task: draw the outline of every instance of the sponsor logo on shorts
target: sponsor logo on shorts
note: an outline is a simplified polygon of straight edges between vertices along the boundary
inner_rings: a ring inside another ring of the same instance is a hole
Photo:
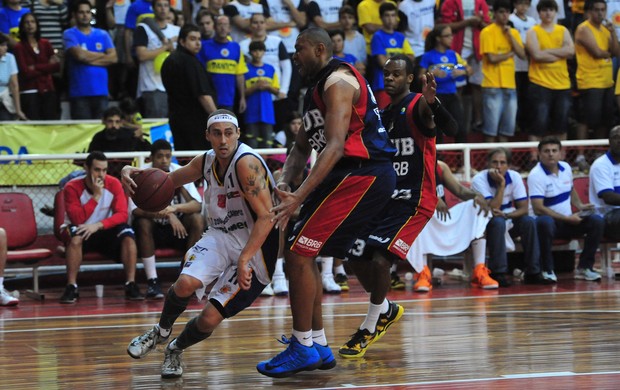
[[[308,238],[304,236],[300,236],[298,241],[298,245],[299,244],[308,248],[318,249],[322,246],[323,242]]]
[[[386,238],[373,235],[370,235],[369,238],[370,239],[374,240],[382,244],[388,243],[390,240],[390,238]]]
[[[399,248],[405,252],[408,252],[410,248],[410,245],[409,245],[401,239],[398,239],[395,243],[394,245]]]

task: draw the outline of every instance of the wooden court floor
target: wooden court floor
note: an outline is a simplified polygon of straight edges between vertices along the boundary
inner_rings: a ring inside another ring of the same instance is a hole
[[[80,300],[75,306],[56,303],[62,289],[46,289],[47,300],[41,304],[24,297],[16,308],[0,308],[0,389],[261,389],[363,388],[400,389],[620,389],[620,282],[605,280],[601,283],[573,281],[568,274],[561,278],[558,286],[515,286],[497,291],[473,289],[463,282],[450,281],[426,295],[409,292],[391,292],[389,297],[405,306],[405,314],[379,342],[370,347],[364,358],[348,360],[337,357],[338,366],[332,370],[307,372],[284,379],[273,379],[260,375],[255,368],[256,362],[269,358],[284,348],[275,340],[282,334],[290,335],[291,321],[287,298],[275,297],[259,298],[255,304],[236,317],[227,321],[207,340],[184,352],[185,372],[180,380],[162,380],[159,373],[163,354],[158,350],[138,361],[126,355],[126,346],[132,338],[150,328],[157,320],[162,301],[124,302],[121,289],[107,285],[104,298],[94,298],[94,287],[82,286]],[[366,311],[366,296],[355,280],[351,280],[351,292],[324,298],[325,329],[334,352],[360,324]],[[178,335],[186,321],[202,307],[194,300],[188,311],[179,320],[173,332]]]

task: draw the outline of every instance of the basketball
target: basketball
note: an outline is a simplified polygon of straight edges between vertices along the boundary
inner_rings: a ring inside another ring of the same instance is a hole
[[[156,168],[148,168],[132,177],[137,186],[134,194],[132,198],[137,207],[143,210],[151,212],[157,212],[166,208],[171,202],[174,196],[175,192],[174,184],[166,172]]]

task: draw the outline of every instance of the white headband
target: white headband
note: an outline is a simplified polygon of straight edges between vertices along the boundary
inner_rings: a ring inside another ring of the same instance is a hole
[[[225,122],[226,123],[231,123],[238,127],[238,123],[237,118],[229,114],[223,113],[221,114],[213,115],[208,119],[207,128],[208,130],[212,124],[217,123]]]

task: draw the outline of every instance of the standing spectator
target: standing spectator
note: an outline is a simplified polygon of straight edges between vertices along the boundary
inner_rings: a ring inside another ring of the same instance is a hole
[[[253,42],[262,42],[265,46],[265,54],[263,58],[264,62],[274,67],[280,84],[280,89],[277,95],[277,100],[286,99],[289,89],[292,72],[292,64],[285,45],[280,37],[268,34],[266,28],[266,17],[262,14],[253,14],[250,19],[250,25],[251,35],[239,43],[242,52],[249,60],[250,56],[249,45]]]
[[[570,21],[566,22],[565,5],[565,1],[557,1],[556,4],[557,6],[556,17],[553,22],[555,23],[563,25],[572,31],[573,31],[570,24]],[[527,12],[528,16],[529,16],[535,19],[537,23],[540,23],[540,16],[537,11],[537,7],[540,0],[532,0],[531,5]],[[570,17],[570,11],[569,14]]]
[[[52,74],[60,71],[60,58],[55,54],[50,41],[41,37],[39,28],[40,24],[34,14],[24,14],[20,22],[20,40],[15,47],[15,56],[20,69],[19,76],[21,95],[21,101],[24,113],[30,120],[53,120],[59,118],[57,97],[53,81]]]
[[[367,50],[364,36],[358,31],[355,9],[348,5],[344,5],[339,12],[339,18],[340,26],[344,33],[344,52],[349,53],[356,57],[360,62],[366,66],[367,62]]]
[[[344,32],[341,30],[332,30],[329,34],[332,41],[333,49],[333,57],[340,60],[348,63],[356,67],[356,68],[363,76],[365,73],[365,65],[360,61],[353,55],[349,53],[344,53]]]
[[[167,95],[161,77],[161,66],[170,53],[176,46],[180,28],[171,24],[167,23],[167,15],[170,11],[169,0],[154,0],[153,4],[155,15],[154,23],[139,23],[135,31],[134,40],[136,56],[140,63],[139,70],[137,96],[141,101],[145,118],[168,118],[168,108]]]
[[[170,127],[174,138],[174,144],[175,150],[204,150],[209,149],[204,133],[209,113],[215,111],[216,107],[213,99],[214,91],[206,72],[196,56],[201,48],[200,32],[198,27],[192,24],[187,24],[180,29],[177,49],[167,58],[162,67],[161,75],[164,86],[168,95],[168,107]]]
[[[527,55],[525,59],[515,58],[515,77],[517,97],[517,110],[516,123],[522,133],[529,133],[531,113],[534,108],[530,103],[528,91],[529,85],[528,73],[529,67]],[[535,19],[527,15],[527,11],[530,6],[531,0],[516,0],[514,3],[514,11],[509,17],[509,21],[518,32],[524,45],[527,45],[527,33],[536,23]]]
[[[8,53],[8,37],[4,35],[0,34],[0,121],[8,121],[13,120],[15,116],[22,120],[26,120],[27,118],[21,109],[21,104],[18,79],[18,69],[14,54]]]
[[[425,52],[425,41],[428,34],[433,30],[435,23],[435,10],[436,0],[402,0],[398,7],[406,19],[407,27],[404,33],[411,47],[417,58],[416,65],[419,64],[419,60]]]
[[[339,11],[345,1],[342,0],[313,0],[308,3],[307,14],[309,27],[318,27],[330,31],[340,28],[339,19]]]
[[[494,142],[499,134],[499,142],[505,142],[514,135],[517,107],[515,75],[515,65],[514,56],[524,59],[526,58],[525,51],[518,31],[508,25],[508,20],[511,10],[511,6],[509,0],[496,0],[493,7],[494,11],[494,22],[482,30],[480,37],[480,52],[483,56],[482,65],[483,80],[482,84],[483,92],[484,121],[483,130],[486,142]]]
[[[125,298],[131,300],[140,300],[144,299],[135,281],[135,277],[137,253],[134,231],[128,224],[127,198],[119,180],[107,174],[108,160],[102,152],[93,152],[88,155],[84,167],[87,175],[69,181],[64,188],[64,194],[66,214],[66,245],[67,285],[63,294],[60,299],[60,303],[75,303],[79,297],[77,277],[84,253],[91,251],[101,251],[114,258],[122,261],[126,273]]]
[[[539,141],[544,136],[554,132],[561,139],[565,139],[568,131],[568,121],[571,105],[571,83],[568,70],[567,59],[573,57],[575,50],[573,41],[567,28],[555,23],[558,6],[555,0],[541,0],[537,6],[541,24],[533,26],[527,33],[526,48],[530,56],[528,76],[530,81],[529,94],[533,114],[530,123],[529,141]],[[530,166],[535,165],[538,159],[537,150],[532,150],[530,158]]]
[[[4,287],[4,272],[8,255],[8,245],[6,233],[4,229],[0,227],[0,306],[14,306],[19,304],[19,300],[11,295]]]
[[[130,199],[129,210],[134,219],[133,224],[137,237],[138,252],[142,260],[144,267],[148,285],[145,298],[160,299],[165,298],[159,283],[156,267],[155,247],[171,247],[186,251],[194,245],[200,238],[204,230],[204,220],[201,214],[202,199],[194,183],[190,182],[178,188],[170,205],[160,212],[151,212],[140,209]],[[152,144],[150,157],[151,163],[145,165],[144,168],[154,167],[167,172],[173,172],[182,167],[172,162],[172,147],[166,140],[160,139]],[[155,0],[157,10],[157,3],[162,0]]]
[[[72,119],[94,119],[101,118],[104,110],[108,107],[108,73],[106,67],[111,64],[116,63],[117,57],[110,35],[105,31],[91,26],[92,6],[88,0],[80,0],[76,5],[73,13],[76,21],[76,26],[65,31],[63,36],[65,49],[67,53],[68,74],[69,82],[69,96]]]
[[[63,0],[34,0],[32,4],[32,12],[36,17],[39,22],[40,28],[40,33],[41,37],[49,40],[53,48],[60,53],[64,53],[63,40],[63,32],[69,25],[69,11]]]
[[[245,92],[247,100],[247,108],[245,113],[246,135],[248,141],[248,145],[253,148],[269,148],[273,146],[273,126],[275,123],[275,116],[272,95],[278,95],[279,91],[279,81],[277,75],[273,66],[264,63],[262,59],[265,52],[265,46],[263,42],[257,41],[250,43],[249,48],[251,57],[251,61],[248,65],[248,72],[244,74],[245,82]]]
[[[266,0],[260,0],[260,2],[255,2],[251,0],[235,0],[224,6],[224,15],[228,15],[231,28],[229,32],[231,37],[234,42],[239,42],[246,38],[250,31],[250,18],[252,14],[259,13],[263,14],[267,18],[269,18],[269,9]]]
[[[202,43],[202,50],[198,54],[198,58],[205,67],[217,92],[217,104],[218,108],[222,108],[232,111],[235,104],[235,98],[239,98],[238,112],[243,113],[246,109],[244,74],[248,71],[244,57],[237,42],[230,41],[228,37],[230,32],[230,22],[229,17],[223,14],[215,19],[215,37]]]
[[[451,28],[447,25],[439,24],[426,36],[425,51],[419,64],[422,72],[430,71],[433,74],[437,83],[437,96],[444,106],[454,119],[458,127],[455,139],[457,143],[462,143],[467,142],[467,130],[464,124],[464,112],[461,97],[457,92],[457,87],[456,80],[467,76],[472,70],[457,52],[451,49],[453,34]],[[441,138],[442,131],[437,134],[438,142]]]
[[[29,8],[22,7],[20,0],[4,0],[4,7],[0,7],[0,33],[8,37],[8,43],[12,49],[19,40],[19,23],[23,15],[30,12]]]
[[[375,32],[379,31],[382,28],[383,24],[379,9],[382,4],[389,2],[395,5],[396,3],[391,0],[362,0],[357,6],[357,10],[358,24],[364,36],[366,43],[366,50],[369,55],[371,51],[371,40]]]
[[[131,0],[117,0],[113,2],[112,10],[114,15],[114,21],[115,25],[114,29],[111,33],[113,38],[113,43],[117,52],[117,63],[109,66],[110,78],[110,95],[117,100],[121,100],[129,95],[133,95],[133,91],[129,91],[128,86],[128,77],[127,50],[125,46],[125,26],[126,16],[131,5]]]
[[[620,211],[620,126],[616,126],[609,131],[609,148],[607,152],[595,160],[591,167],[589,174],[589,200],[596,208],[597,213],[604,216],[606,221],[605,228],[605,236],[612,239],[617,239],[620,234],[620,225],[617,218],[610,220],[613,215],[617,216]]]
[[[152,0],[135,0],[130,6],[125,17],[124,36],[125,46],[125,57],[127,73],[127,91],[133,98],[133,93],[137,84],[138,72],[136,60],[136,55],[133,42],[134,33],[137,26],[146,17],[154,18],[154,11],[152,5]]]
[[[544,137],[539,144],[538,148],[540,163],[530,171],[527,181],[533,213],[537,216],[536,220],[541,252],[541,263],[543,270],[543,277],[557,281],[554,271],[554,261],[552,253],[552,243],[554,239],[582,238],[585,233],[583,249],[574,275],[575,279],[583,279],[591,281],[601,280],[601,276],[593,270],[596,253],[603,235],[604,221],[601,216],[593,213],[594,206],[590,204],[583,204],[574,188],[572,172],[570,165],[560,160],[562,153],[560,140],[554,137]],[[576,208],[578,212],[573,213],[571,205]]]
[[[492,212],[492,218],[487,225],[486,232],[487,247],[489,251],[489,268],[492,272],[491,277],[499,282],[500,287],[510,287],[508,271],[507,249],[505,235],[507,228],[511,237],[521,237],[521,241],[524,251],[524,259],[526,263],[524,282],[534,284],[544,284],[556,282],[552,279],[545,278],[541,272],[540,263],[540,249],[535,218],[528,215],[528,198],[525,186],[519,173],[509,169],[511,162],[511,154],[509,150],[504,148],[497,148],[490,151],[487,156],[488,168],[478,173],[472,180],[472,188],[484,196]]]
[[[589,130],[593,132],[594,138],[604,138],[606,130],[610,128],[613,122],[614,116],[613,66],[612,59],[620,54],[620,45],[613,25],[605,18],[607,10],[606,0],[593,0],[586,3],[587,20],[580,24],[575,31],[575,51],[577,63],[576,79],[579,94],[577,106],[578,125],[577,130],[577,139],[587,139]],[[575,162],[586,160],[581,153]]]
[[[441,6],[441,22],[447,24],[451,27],[454,37],[451,48],[461,55],[467,62],[472,67],[473,73],[468,79],[468,88],[471,94],[473,118],[473,122],[472,126],[474,130],[481,130],[483,120],[482,97],[481,85],[483,81],[482,71],[481,67],[482,55],[480,52],[480,31],[490,23],[488,6],[485,0],[464,1],[462,0],[445,0]],[[469,122],[465,125],[469,126]]]
[[[382,28],[374,33],[371,42],[369,73],[371,81],[371,86],[380,109],[386,108],[390,101],[390,96],[384,91],[383,74],[383,66],[389,58],[397,54],[406,54],[414,63],[414,53],[405,37],[402,33],[395,31],[398,22],[397,9],[396,5],[390,2],[384,2],[379,8],[380,15],[382,23]]]
[[[196,23],[200,29],[201,36],[201,40],[207,40],[213,38],[215,34],[214,23],[214,17],[211,13],[206,10],[202,10],[204,11],[199,12],[196,18]]]

